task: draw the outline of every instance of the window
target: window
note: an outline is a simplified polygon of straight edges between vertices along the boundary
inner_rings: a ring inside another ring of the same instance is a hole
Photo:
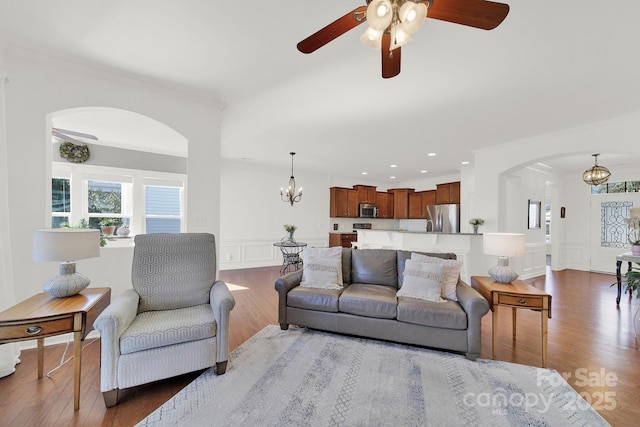
[[[628,246],[627,237],[628,229],[628,225],[624,222],[624,218],[628,217],[633,204],[628,201],[623,201],[619,202],[605,202],[601,203],[601,247],[624,248]]]
[[[591,187],[591,194],[623,193],[640,192],[640,181],[627,181],[623,182],[612,182],[606,183]]]
[[[129,225],[130,221],[129,211],[123,210],[123,194],[126,200],[131,190],[131,185],[126,183],[88,180],[86,201],[89,220],[89,227],[94,228],[99,228],[101,221],[107,218],[119,219],[119,223]]]
[[[545,242],[550,244],[551,240],[550,232],[551,224],[551,204],[549,203],[545,203]]]
[[[175,233],[180,232],[181,226],[181,198],[182,193],[181,188],[177,187],[159,186],[150,186],[145,186],[145,227],[147,233]]]
[[[64,223],[69,223],[69,216],[71,212],[71,204],[70,181],[68,178],[52,178],[52,228],[60,228]]]
[[[170,173],[153,172],[79,164],[54,163],[52,173],[52,214],[51,226],[55,228],[67,223],[77,225],[83,220],[88,221],[90,228],[98,228],[101,221],[108,218],[129,226],[131,230],[131,235],[146,233],[177,233],[184,230],[184,200],[183,191],[186,181],[186,175]]]

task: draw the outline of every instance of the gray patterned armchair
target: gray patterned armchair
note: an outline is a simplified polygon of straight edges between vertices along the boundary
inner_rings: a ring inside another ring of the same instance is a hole
[[[207,368],[215,365],[217,374],[224,374],[228,358],[229,316],[235,302],[225,283],[216,279],[215,236],[203,233],[182,233],[178,234],[152,234],[136,236],[132,270],[133,289],[128,289],[112,302],[95,321],[94,328],[101,333],[101,389],[107,408],[117,404],[119,390]]]

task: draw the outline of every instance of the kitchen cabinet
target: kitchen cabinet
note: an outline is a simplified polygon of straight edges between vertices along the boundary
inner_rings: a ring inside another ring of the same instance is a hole
[[[357,185],[352,186],[358,193],[358,203],[377,204],[377,197],[376,186]]]
[[[460,182],[453,182],[451,183],[438,184],[436,188],[436,204],[460,204]]]
[[[352,248],[352,242],[357,242],[357,233],[329,233],[329,247],[335,247],[340,246],[346,248]]]
[[[378,192],[377,196],[378,218],[390,219],[394,219],[394,195],[390,193],[384,192]]]
[[[409,194],[415,192],[415,189],[407,188],[399,188],[397,189],[390,189],[387,191],[393,194],[394,204],[394,219],[409,219]]]
[[[330,187],[330,216],[335,218],[342,217],[355,218],[359,216],[358,207],[358,190],[339,187]]]
[[[430,190],[426,191],[416,192],[409,194],[409,219],[426,219],[426,206],[435,204],[436,194],[436,190]]]

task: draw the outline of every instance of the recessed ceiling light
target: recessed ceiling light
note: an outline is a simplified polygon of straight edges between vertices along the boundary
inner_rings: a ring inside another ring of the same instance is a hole
[[[363,175],[367,175],[369,173],[365,171],[364,171],[360,173]]]
[[[396,176],[390,176],[390,179],[396,179]]]
[[[436,153],[432,152],[430,153],[428,153],[427,156],[431,157],[436,156]]]
[[[421,170],[420,173],[427,173],[427,170]]]
[[[467,165],[471,162],[467,161],[462,161],[461,164],[463,165]]]
[[[390,165],[391,168],[395,168],[398,166],[395,164]]]

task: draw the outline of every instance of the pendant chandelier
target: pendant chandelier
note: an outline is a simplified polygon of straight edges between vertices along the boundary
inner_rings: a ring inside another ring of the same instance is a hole
[[[280,191],[282,201],[289,202],[292,207],[294,203],[300,201],[302,197],[302,188],[299,189],[296,195],[296,185],[293,170],[293,156],[297,153],[293,152],[290,152],[291,158],[291,174],[287,190],[286,189],[286,193],[282,187]]]
[[[597,164],[597,157],[601,154],[591,154],[594,156],[595,160],[594,166],[586,170],[583,174],[583,180],[586,184],[594,186],[602,184],[608,181],[611,174],[609,170],[605,167]]]

